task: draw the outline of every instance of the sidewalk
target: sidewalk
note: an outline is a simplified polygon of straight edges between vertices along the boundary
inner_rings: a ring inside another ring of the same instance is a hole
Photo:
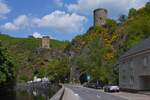
[[[139,94],[149,95],[150,97],[150,91],[143,91],[139,92]]]
[[[110,94],[116,96],[118,96],[124,98],[128,100],[150,100],[150,95],[148,95],[136,93],[123,92],[115,93],[109,93],[105,92],[105,93]],[[103,90],[99,90],[99,91],[104,92]]]

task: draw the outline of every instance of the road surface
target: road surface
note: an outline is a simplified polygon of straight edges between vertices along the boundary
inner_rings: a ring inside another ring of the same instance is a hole
[[[80,86],[66,85],[65,87],[69,88],[70,89],[74,92],[74,95],[79,96],[81,100],[127,100],[127,99],[119,97],[120,96],[116,96],[106,93],[92,89],[87,88]]]

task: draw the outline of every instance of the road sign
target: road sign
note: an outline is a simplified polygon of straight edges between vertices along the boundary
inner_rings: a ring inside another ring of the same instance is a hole
[[[91,77],[90,75],[87,75],[87,79],[88,81],[92,78]]]

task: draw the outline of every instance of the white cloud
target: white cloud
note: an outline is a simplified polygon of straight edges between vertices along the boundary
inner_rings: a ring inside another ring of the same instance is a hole
[[[5,17],[5,15],[9,13],[11,11],[7,4],[3,2],[1,1],[3,0],[0,0],[0,18]]]
[[[62,11],[55,11],[51,13],[42,17],[43,18],[34,18],[33,21],[34,25],[38,26],[39,27],[45,27],[50,28],[54,30],[62,33],[77,32],[81,31],[84,23],[86,21],[86,17],[78,15],[74,13],[70,14]]]
[[[83,12],[89,11],[96,8],[100,6],[101,1],[99,0],[78,0],[76,4],[72,4],[66,5],[69,11],[75,11],[78,12],[76,11]]]
[[[44,36],[48,36],[43,34],[42,34],[38,32],[33,32],[32,36],[35,38],[42,38]],[[51,37],[53,36],[49,36],[51,40],[52,39],[57,39],[53,37]]]
[[[42,38],[42,34],[37,32],[35,32],[31,35],[35,38]]]
[[[131,4],[131,7],[137,8],[137,9],[142,7],[149,1],[150,1],[150,0],[137,0],[133,0]]]
[[[29,17],[25,15],[21,15],[19,16],[11,22],[8,22],[3,25],[1,25],[1,29],[6,30],[18,30],[23,29],[28,27],[43,28],[48,28],[56,32],[65,33],[79,32],[83,30],[83,25],[86,20],[87,20],[86,17],[82,16],[79,15],[74,13],[70,14],[63,11],[55,11],[51,13],[42,17],[42,18],[35,17],[34,19],[34,17],[30,17],[29,19]]]
[[[70,4],[66,4],[66,6],[68,10],[68,11],[72,12],[76,12],[86,14],[92,13],[93,10],[97,8],[106,8],[108,11],[110,15],[110,17],[116,17],[121,14],[127,14],[128,10],[133,7],[136,8],[142,7],[147,1],[150,1],[148,0],[78,0],[77,3]]]
[[[8,22],[1,26],[2,29],[9,30],[18,30],[24,28],[29,25],[29,18],[25,15],[21,15],[19,16],[12,22]]]
[[[64,3],[63,4],[62,0],[53,0],[54,3],[59,7],[63,7]]]
[[[15,25],[9,22],[7,23],[6,23],[0,27],[3,28],[6,30],[18,30],[18,27]]]
[[[25,15],[21,15],[19,16],[15,19],[13,23],[17,26],[19,27],[23,27],[28,25],[29,21],[28,17]]]

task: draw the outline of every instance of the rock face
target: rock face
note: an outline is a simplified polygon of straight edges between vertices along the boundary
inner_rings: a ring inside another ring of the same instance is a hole
[[[102,26],[106,25],[107,14],[107,10],[102,8],[101,8],[94,10],[94,26]]]

